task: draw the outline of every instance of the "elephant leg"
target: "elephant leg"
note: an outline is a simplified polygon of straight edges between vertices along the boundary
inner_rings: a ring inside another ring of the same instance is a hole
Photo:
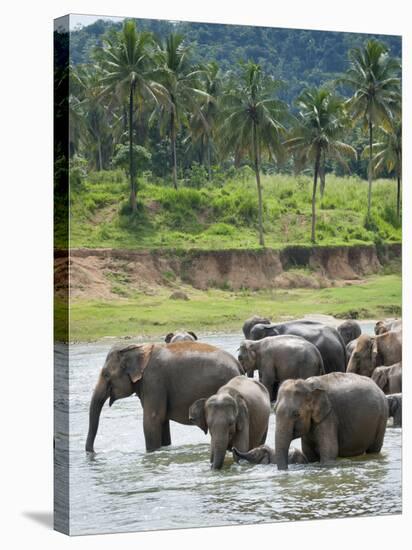
[[[383,445],[385,432],[386,430],[386,423],[382,422],[377,431],[374,442],[372,444],[367,450],[366,448],[366,453],[370,454],[374,453],[378,453],[380,452]]]
[[[318,449],[321,464],[326,464],[337,459],[339,452],[339,447],[336,427],[332,421],[327,419],[322,422],[322,424],[317,426],[314,431]]]
[[[268,430],[268,428],[267,428],[264,433],[260,442],[259,445],[264,445],[266,441]]]
[[[275,402],[277,400],[277,396],[279,388],[280,383],[277,381],[275,381],[272,388],[272,392],[271,401]]]
[[[147,452],[151,452],[157,450],[162,446],[163,432],[163,426],[166,420],[166,408],[162,402],[158,407],[158,403],[155,404],[145,403],[143,414],[143,426]]]
[[[302,438],[301,444],[303,453],[306,457],[309,463],[314,462],[318,462],[319,460],[319,456],[311,445],[306,441]]]
[[[171,445],[170,425],[170,424],[169,420],[167,420],[163,423],[162,428],[162,446],[167,446]]]

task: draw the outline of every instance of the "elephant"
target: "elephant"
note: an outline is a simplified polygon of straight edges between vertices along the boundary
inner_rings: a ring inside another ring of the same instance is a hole
[[[197,341],[198,339],[197,335],[194,332],[190,331],[183,331],[185,332],[168,333],[165,338],[165,342],[168,343],[173,343],[183,341]]]
[[[189,409],[189,420],[198,426],[206,433],[210,429],[211,439],[211,446],[210,461],[212,469],[220,469],[223,464],[226,452],[235,446],[241,451],[245,452],[265,442],[270,412],[270,402],[269,395],[265,387],[259,382],[243,376],[233,378],[218,390],[217,393],[208,398],[202,398],[195,401]]]
[[[377,366],[389,366],[402,361],[402,337],[401,332],[390,331],[380,335],[372,337],[368,335],[364,334],[358,338],[355,346],[348,363],[347,372],[351,372],[370,377]]]
[[[259,340],[268,336],[275,336],[285,334],[291,334],[302,337],[316,346],[322,356],[325,373],[334,372],[334,371],[345,372],[347,363],[346,348],[341,336],[336,329],[319,322],[309,321],[305,319],[281,323],[267,324],[258,324],[253,327],[251,331],[251,340]]]
[[[209,344],[183,341],[172,344],[133,344],[126,346],[115,346],[109,351],[92,396],[89,412],[89,426],[85,451],[94,452],[94,442],[97,432],[102,408],[108,397],[110,406],[117,400],[136,394],[141,400],[143,411],[143,425],[146,449],[149,452],[171,444],[169,421],[173,420],[179,423],[189,425],[189,406],[198,399],[209,397],[231,379],[243,373],[242,368],[234,356]]]
[[[250,333],[253,327],[257,324],[271,324],[271,320],[265,317],[257,316],[259,315],[255,315],[245,321],[242,328],[245,339],[250,339]]]
[[[402,392],[402,362],[389,366],[382,366],[376,367],[372,374],[371,378],[382,390],[386,394],[393,394]]]
[[[232,451],[235,460],[243,459],[254,464],[276,464],[276,450],[266,445],[262,445],[255,448],[248,452],[242,452],[234,447]],[[296,448],[291,447],[288,452],[288,464],[306,464],[309,462],[303,452]]]
[[[379,453],[383,444],[388,414],[388,406],[386,397],[382,391],[370,378],[350,373],[341,373],[336,372],[302,380],[286,380],[280,387],[277,401],[275,407],[276,419],[275,440],[276,456],[278,469],[288,469],[288,453],[291,441],[297,438],[302,438],[302,451],[310,463],[319,461],[324,464],[337,458],[355,456],[365,453]]]
[[[267,337],[257,341],[245,340],[240,344],[238,359],[247,374],[258,368],[260,381],[266,386],[272,402],[276,400],[279,384],[287,379],[302,378],[324,374],[323,361],[318,348],[303,338],[293,335],[282,335],[278,336]]]
[[[344,342],[345,346],[351,341],[357,338],[361,335],[361,329],[360,324],[353,320],[347,320],[338,326],[337,329],[342,338]]]
[[[346,345],[347,361],[349,362],[351,356],[356,346],[356,344],[358,340],[358,338],[352,340]]]
[[[402,427],[402,393],[396,393],[394,394],[387,395],[387,399],[389,410],[389,417],[393,417],[393,427]]]
[[[380,335],[390,331],[401,331],[402,329],[402,320],[400,319],[394,319],[396,320],[382,321],[378,321],[375,325],[374,329],[375,335]]]

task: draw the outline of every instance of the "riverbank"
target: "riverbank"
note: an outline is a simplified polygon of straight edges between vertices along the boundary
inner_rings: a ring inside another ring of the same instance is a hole
[[[269,289],[257,291],[247,290],[232,291],[215,288],[201,290],[188,285],[182,285],[181,290],[189,299],[171,299],[171,288],[160,287],[142,292],[136,292],[130,297],[120,297],[108,300],[100,299],[91,300],[79,298],[72,299],[70,306],[70,341],[92,341],[107,337],[160,337],[171,331],[181,328],[202,332],[221,331],[239,331],[245,318],[255,313],[269,316],[274,320],[299,317],[308,314],[321,314],[332,315],[339,318],[376,319],[401,315],[401,276],[399,272],[390,274],[373,275],[357,281],[327,288],[314,288]],[[63,303],[58,298],[56,302],[57,314],[63,307]],[[58,340],[61,336],[58,322],[56,326]]]

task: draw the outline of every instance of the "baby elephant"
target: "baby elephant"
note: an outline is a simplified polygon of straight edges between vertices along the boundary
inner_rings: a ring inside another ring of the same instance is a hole
[[[242,459],[254,464],[276,464],[276,450],[266,445],[262,445],[247,452],[241,452],[234,447],[232,450],[233,456],[235,460]],[[290,447],[288,454],[288,464],[306,464],[309,462],[303,452],[296,448]]]
[[[374,382],[380,387],[385,394],[396,394],[402,392],[402,363],[400,362],[390,366],[381,366],[376,368],[373,372],[371,377]]]
[[[393,417],[393,427],[402,427],[402,393],[397,393],[395,394],[387,395],[387,399],[389,408],[389,417]]]
[[[197,336],[194,332],[190,331],[186,332],[184,332],[168,333],[165,338],[165,342],[168,343],[174,343],[184,341],[196,341],[198,340]]]
[[[211,446],[210,461],[212,469],[221,469],[227,451],[235,447],[244,453],[265,442],[270,412],[270,402],[269,395],[266,389],[260,382],[241,376],[236,376],[218,390],[218,392],[207,399],[199,399],[192,404],[189,410],[189,420],[200,427],[206,433],[210,429],[211,439]]]
[[[246,340],[240,345],[238,360],[248,374],[258,368],[260,381],[267,387],[272,402],[276,400],[279,384],[287,379],[306,378],[324,374],[323,360],[317,347],[303,338],[293,335],[280,335],[267,337],[257,341]]]

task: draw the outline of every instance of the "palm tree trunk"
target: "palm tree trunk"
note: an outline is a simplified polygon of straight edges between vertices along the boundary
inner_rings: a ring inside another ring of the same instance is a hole
[[[171,128],[170,127],[171,136],[172,158],[172,175],[174,188],[177,190],[178,189],[177,182],[177,168],[176,145],[176,138],[175,119],[173,110],[172,110],[170,122]]]
[[[371,208],[372,186],[372,155],[373,133],[373,128],[371,120],[369,116],[369,154],[368,177],[368,207],[367,214],[368,220],[370,217]]]
[[[133,111],[134,107],[133,103],[134,95],[134,87],[132,83],[130,90],[129,103],[129,161],[130,183],[131,190],[130,191],[130,203],[133,213],[136,213],[137,209],[136,198],[136,192],[135,171],[133,149]]]
[[[103,167],[102,158],[102,150],[100,137],[98,137],[98,153],[99,167],[99,171],[102,171]]]
[[[210,183],[211,179],[211,151],[210,138],[208,135],[207,142],[207,154],[208,172],[208,180]]]
[[[259,234],[259,244],[264,247],[263,224],[263,216],[262,193],[260,177],[260,159],[256,124],[253,124],[252,130],[252,134],[254,154],[254,164],[256,179],[258,194],[258,212]]]
[[[325,163],[326,165],[325,153],[323,153],[322,157],[322,161],[320,165],[319,173],[320,181],[320,195],[322,199],[324,195],[326,180],[325,173]]]
[[[312,194],[312,218],[311,239],[312,243],[316,243],[315,227],[316,229],[316,199],[317,183],[320,161],[320,151],[318,150],[316,157],[314,171],[313,193]]]
[[[401,184],[401,180],[400,175],[398,172],[397,179],[397,217],[399,221],[400,219],[400,200]]]

